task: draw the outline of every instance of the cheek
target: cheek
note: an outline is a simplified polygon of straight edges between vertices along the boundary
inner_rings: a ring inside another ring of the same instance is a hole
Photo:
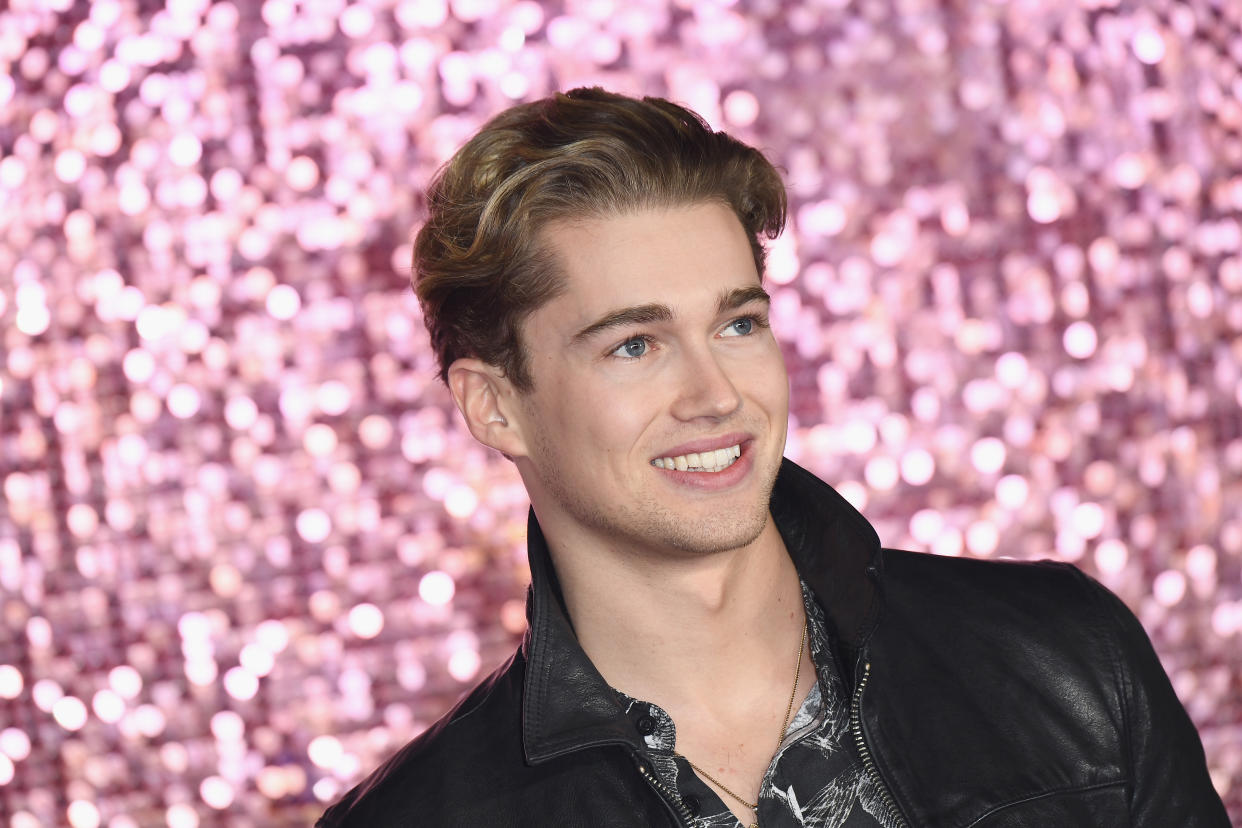
[[[650,424],[656,419],[662,403],[656,397],[650,383],[627,384],[597,384],[589,388],[583,387],[566,400],[566,410],[571,412],[563,427],[572,434],[585,450],[608,460],[625,460],[635,452],[646,451],[645,440]]]
[[[540,407],[543,414],[541,426],[553,439],[568,443],[581,443],[586,440],[592,445],[599,446],[617,431],[624,406],[617,401],[615,395],[596,388],[591,388],[580,382],[562,381],[544,400]]]
[[[779,429],[786,429],[788,424],[789,408],[789,398],[788,387],[786,383],[771,385],[764,399],[764,404],[773,427]]]
[[[778,345],[773,341],[771,350],[762,361],[762,365],[757,372],[762,390],[763,398],[773,405],[787,408],[789,396],[789,382],[786,366]]]
[[[612,453],[626,450],[641,434],[645,424],[650,418],[650,402],[639,395],[622,397],[616,394],[598,394],[588,396],[580,400],[580,410],[585,421],[583,425],[598,446]]]

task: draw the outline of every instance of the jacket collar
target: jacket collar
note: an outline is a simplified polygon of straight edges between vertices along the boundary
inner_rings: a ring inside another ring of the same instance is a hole
[[[528,761],[534,765],[582,748],[607,744],[628,745],[639,751],[644,743],[629,723],[619,700],[577,642],[544,537],[532,511],[528,520],[528,551],[532,580],[527,603],[528,628],[522,647],[527,662],[522,703],[523,744]],[[825,611],[836,647],[835,657],[847,686],[850,682],[854,657],[876,623],[880,604],[878,588],[879,540],[872,526],[832,488],[789,460],[782,461],[770,504],[771,513],[798,571]]]

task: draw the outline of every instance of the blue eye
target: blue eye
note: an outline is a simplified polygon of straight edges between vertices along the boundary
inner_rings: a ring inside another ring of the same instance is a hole
[[[634,337],[624,342],[613,351],[611,355],[627,358],[637,358],[642,356],[648,351],[648,343],[645,337]]]
[[[730,322],[726,330],[726,335],[745,336],[749,335],[753,332],[755,325],[755,320],[750,317],[742,317]]]

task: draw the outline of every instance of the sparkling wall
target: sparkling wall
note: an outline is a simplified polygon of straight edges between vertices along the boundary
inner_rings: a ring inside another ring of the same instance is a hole
[[[484,118],[509,103],[586,83],[673,97],[768,152],[785,170],[792,196],[792,225],[770,254],[775,326],[786,347],[795,397],[789,454],[831,480],[875,521],[885,542],[954,555],[1072,560],[1118,592],[1141,615],[1203,736],[1216,785],[1242,821],[1242,225],[1242,5],[1208,0],[953,0],[548,0],[272,0],[252,2],[11,0],[0,22],[0,826],[300,825],[428,723],[511,650],[522,629],[524,493],[507,462],[476,447],[458,424],[438,383],[408,280],[409,242],[427,177]]]

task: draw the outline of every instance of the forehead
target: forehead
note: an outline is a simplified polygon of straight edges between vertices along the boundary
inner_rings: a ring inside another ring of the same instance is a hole
[[[675,307],[680,303],[696,304],[703,299],[714,306],[721,292],[760,283],[750,242],[739,220],[728,206],[713,201],[684,206],[645,208],[622,213],[551,223],[542,230],[542,241],[560,269],[564,287],[548,308],[571,324],[605,310],[657,301]]]

